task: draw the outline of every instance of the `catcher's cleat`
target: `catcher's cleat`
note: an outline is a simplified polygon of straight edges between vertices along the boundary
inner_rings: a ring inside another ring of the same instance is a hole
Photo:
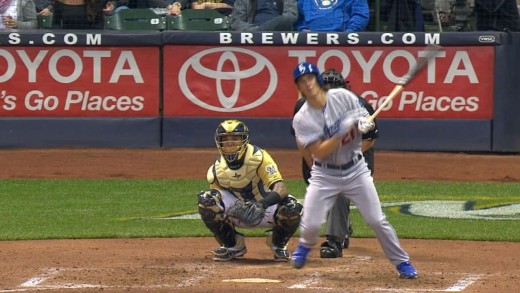
[[[323,258],[336,258],[341,257],[343,256],[342,251],[342,247],[341,243],[330,240],[327,240],[321,244],[320,251],[320,257]]]
[[[231,248],[222,247],[215,249],[211,252],[214,254],[213,260],[218,261],[228,261],[234,258],[240,257],[246,254],[248,248],[244,247],[243,246],[240,250],[234,247]]]
[[[286,244],[284,247],[280,247],[276,246],[273,242],[273,231],[268,229],[267,234],[266,243],[269,248],[271,249],[274,254],[274,261],[277,262],[281,262],[288,261],[290,257],[290,254],[288,250]]]
[[[305,264],[307,260],[308,254],[310,253],[311,249],[312,248],[307,248],[303,246],[299,243],[292,255],[290,263],[294,268],[298,269],[302,268]]]
[[[402,262],[396,266],[397,272],[398,270],[399,276],[400,278],[409,279],[414,279],[418,277],[418,273],[415,268],[414,268],[410,262]]]
[[[228,261],[234,258],[240,257],[246,254],[247,253],[247,249],[245,245],[245,240],[243,235],[237,232],[235,236],[236,242],[235,246],[234,247],[230,247],[228,248],[224,246],[217,248],[212,251],[213,255],[214,255],[213,260],[218,261]]]
[[[274,261],[277,262],[284,262],[289,261],[290,255],[289,251],[285,248],[271,247],[273,248],[271,248],[274,254]]]

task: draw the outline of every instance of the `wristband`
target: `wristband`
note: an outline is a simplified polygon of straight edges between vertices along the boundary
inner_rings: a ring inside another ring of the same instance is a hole
[[[259,200],[259,203],[261,203],[265,209],[272,205],[279,203],[282,200],[281,195],[274,191],[271,191],[270,193],[266,195],[263,199]]]

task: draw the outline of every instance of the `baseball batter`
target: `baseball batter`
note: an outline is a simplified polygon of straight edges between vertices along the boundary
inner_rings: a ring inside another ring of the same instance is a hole
[[[307,101],[293,119],[296,139],[299,147],[310,152],[314,161],[311,171],[311,176],[304,200],[304,212],[300,226],[301,232],[300,241],[291,258],[291,265],[296,268],[301,268],[305,265],[309,253],[319,240],[320,227],[325,221],[326,214],[339,195],[351,200],[358,209],[366,223],[371,227],[390,262],[395,265],[400,277],[410,279],[416,278],[418,273],[409,261],[409,256],[401,247],[395,231],[384,215],[373,179],[362,155],[361,148],[362,134],[370,131],[376,125],[367,119],[369,112],[359,104],[357,96],[346,89],[332,89],[327,91],[323,86],[323,80],[315,64],[304,62],[296,66],[293,73],[296,86]]]
[[[350,214],[350,201],[343,197],[338,197],[332,207],[328,214],[325,233],[327,240],[320,245],[320,258],[332,258],[343,257],[342,249],[350,247],[350,237],[353,232],[352,224]],[[374,171],[374,151],[373,147],[378,136],[377,123],[374,128],[367,133],[363,134],[361,148],[366,163],[372,175]],[[321,73],[324,85],[329,89],[336,88],[343,88],[351,90],[349,82],[345,80],[341,73],[333,69],[329,69]],[[300,150],[303,156],[302,165],[302,172],[304,180],[308,185],[310,177],[310,167],[313,164],[311,155],[306,151]],[[369,114],[373,114],[374,110],[370,104],[363,98],[358,95],[358,100],[364,108],[366,108]],[[294,110],[294,116],[307,100],[303,97],[297,101]],[[291,133],[294,137],[294,130],[291,126]]]
[[[242,122],[238,120],[224,120],[216,129],[214,139],[221,156],[208,168],[207,177],[211,189],[198,193],[198,207],[202,220],[221,246],[212,251],[214,261],[228,261],[244,255],[247,251],[244,239],[244,235],[236,231],[236,227],[249,229],[256,228],[268,228],[267,244],[273,253],[275,261],[288,261],[290,256],[287,246],[289,240],[297,230],[301,221],[302,206],[293,196],[289,195],[285,184],[276,164],[268,152],[250,143],[250,135],[248,127]]]

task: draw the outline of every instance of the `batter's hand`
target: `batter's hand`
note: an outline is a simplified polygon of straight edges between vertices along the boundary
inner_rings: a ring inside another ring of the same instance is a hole
[[[357,126],[359,131],[364,134],[367,133],[373,129],[374,129],[375,125],[375,123],[374,122],[369,120],[368,117],[363,117],[359,119]]]

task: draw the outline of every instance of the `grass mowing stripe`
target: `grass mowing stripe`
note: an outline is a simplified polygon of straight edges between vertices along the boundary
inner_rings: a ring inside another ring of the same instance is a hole
[[[196,194],[207,187],[205,180],[131,179],[103,179],[99,180],[81,179],[1,179],[0,184],[0,240],[79,238],[177,237],[190,236],[211,236],[201,220],[161,220],[158,218],[197,212]],[[391,202],[439,200],[475,201],[475,208],[485,208],[500,205],[520,203],[520,183],[482,182],[376,181],[376,185],[383,203]],[[520,221],[516,220],[493,221],[433,218],[402,214],[396,206],[383,209],[401,238],[450,239],[502,241],[520,241]],[[364,224],[357,210],[353,210],[354,237],[373,237],[371,230]],[[290,192],[298,198],[302,198],[306,187],[302,180],[286,180]],[[257,236],[265,235],[262,229],[244,231],[246,235]]]

